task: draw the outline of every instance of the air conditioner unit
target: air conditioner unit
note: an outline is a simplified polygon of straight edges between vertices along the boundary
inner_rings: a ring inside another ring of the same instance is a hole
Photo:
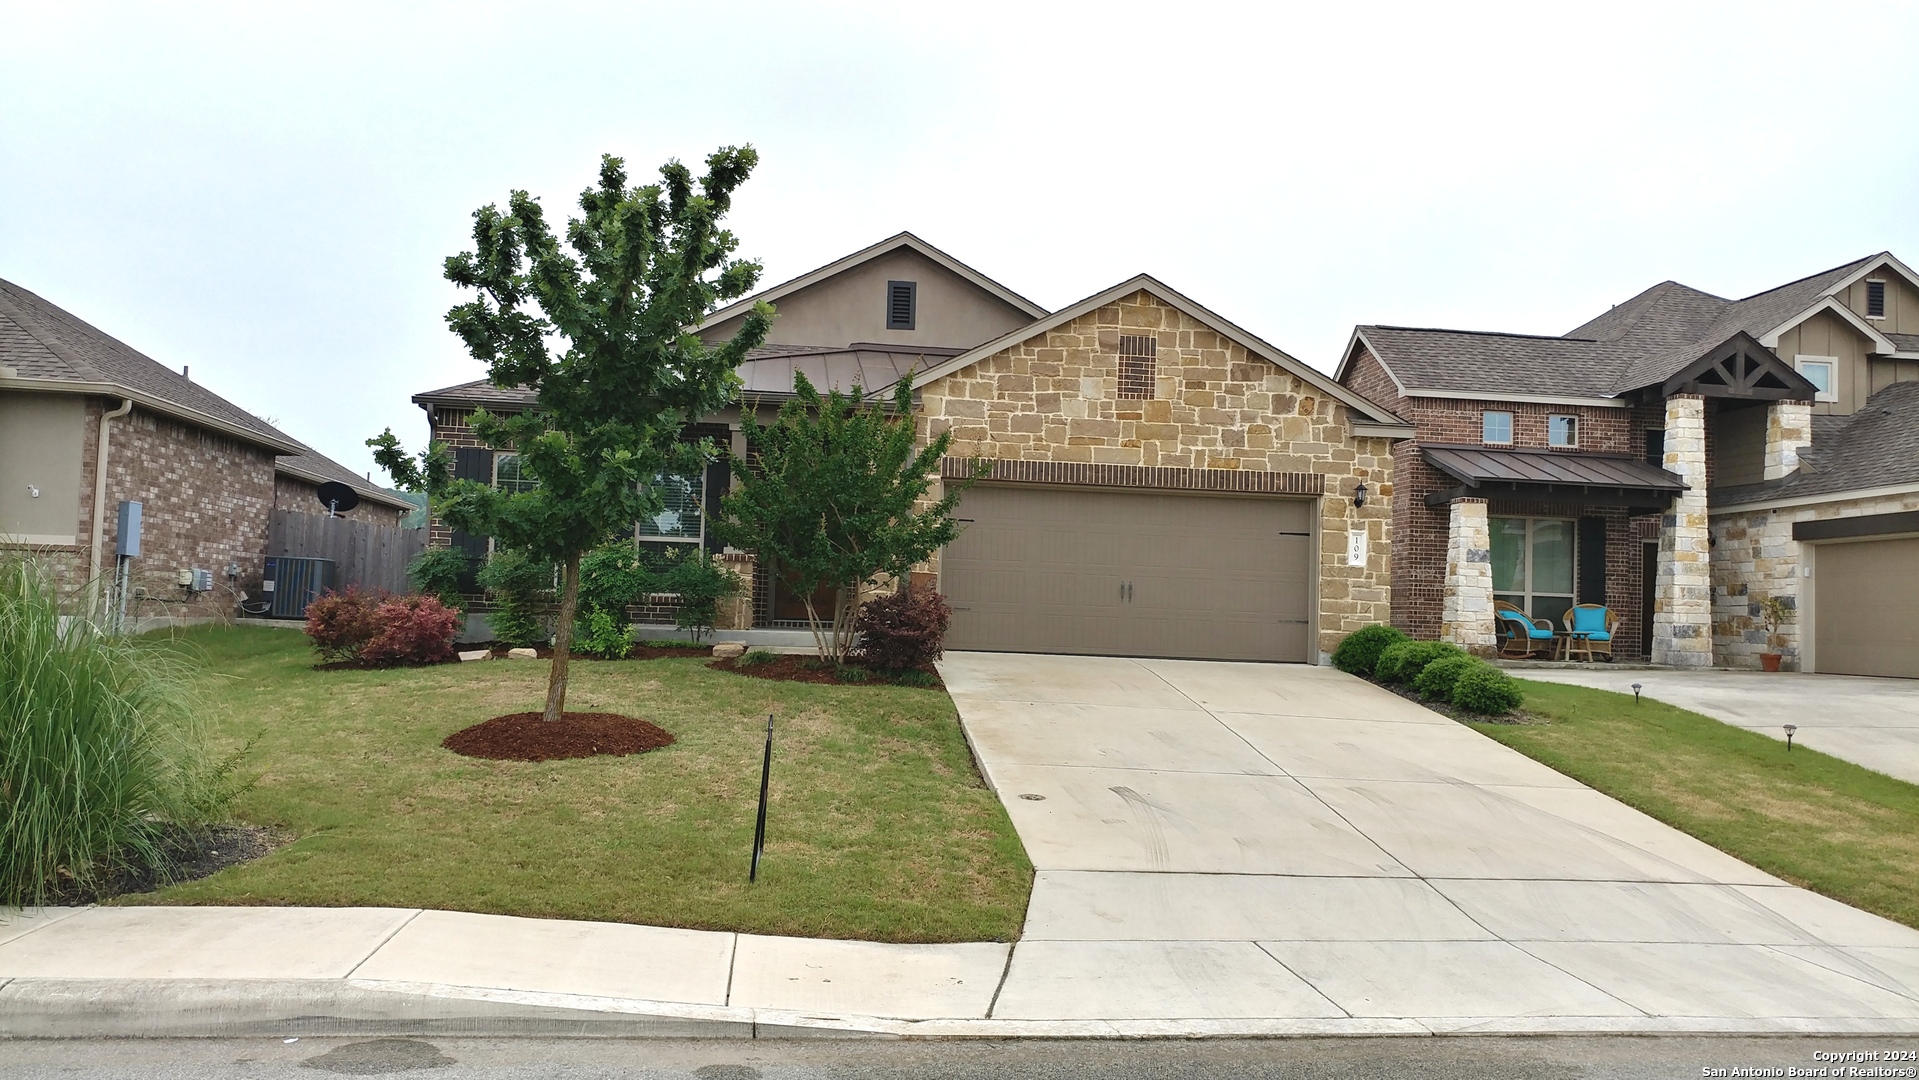
[[[262,591],[272,602],[268,618],[304,619],[308,604],[333,587],[335,567],[333,560],[316,558],[270,557],[265,560]]]

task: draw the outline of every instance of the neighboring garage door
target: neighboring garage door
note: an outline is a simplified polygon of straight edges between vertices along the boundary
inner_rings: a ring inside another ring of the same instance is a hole
[[[1919,538],[1818,544],[1815,557],[1814,667],[1822,673],[1919,678]]]
[[[958,513],[964,532],[942,555],[941,586],[955,609],[946,646],[955,649],[1305,662],[1308,658],[1312,500],[1204,496],[982,485],[967,491]]]

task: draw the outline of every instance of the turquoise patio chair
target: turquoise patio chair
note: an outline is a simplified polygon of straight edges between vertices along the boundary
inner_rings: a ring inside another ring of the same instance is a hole
[[[1510,604],[1501,603],[1496,606],[1495,615],[1500,627],[1501,646],[1500,653],[1501,657],[1528,658],[1543,652],[1550,656],[1554,647],[1555,636],[1552,621],[1546,617],[1535,621]]]
[[[1604,655],[1609,661],[1612,657],[1612,641],[1620,620],[1618,615],[1605,606],[1597,604],[1577,604],[1570,610],[1568,624],[1567,658],[1571,659],[1577,653],[1590,662],[1596,655]]]

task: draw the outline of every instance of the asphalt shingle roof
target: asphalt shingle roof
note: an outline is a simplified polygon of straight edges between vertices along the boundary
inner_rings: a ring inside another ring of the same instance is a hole
[[[1919,483],[1919,382],[1900,382],[1884,387],[1869,398],[1863,407],[1839,424],[1814,425],[1814,444],[1801,452],[1801,468],[1787,477],[1754,485],[1715,489],[1710,496],[1715,506],[1840,493],[1871,487]]]
[[[365,496],[393,506],[410,504],[203,386],[16,284],[0,279],[0,366],[14,369],[21,378],[64,382],[113,385],[182,409],[190,421],[195,413],[259,436],[277,451],[276,468],[347,483]],[[281,451],[286,444],[300,448],[296,454]]]

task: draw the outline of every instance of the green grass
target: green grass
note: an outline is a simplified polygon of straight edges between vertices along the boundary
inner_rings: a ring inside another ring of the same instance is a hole
[[[316,671],[303,635],[267,627],[182,632],[177,646],[205,671],[208,724],[217,748],[258,740],[247,762],[260,781],[233,806],[236,819],[291,830],[300,839],[264,859],[123,903],[161,903],[409,906],[780,934],[913,942],[1013,939],[1023,918],[1033,871],[1004,811],[977,775],[947,695],[923,688],[786,684],[709,670],[699,658],[573,663],[568,708],[640,715],[676,734],[677,744],[640,756],[529,763],[469,759],[440,748],[445,735],[500,714],[539,708],[548,664],[509,660],[387,671]],[[746,884],[767,713],[778,715],[767,850],[758,885]]]
[[[1536,719],[1526,724],[1473,723],[1468,726],[1553,768],[1782,879],[1905,924],[1919,928],[1919,787],[1797,745],[1788,753],[1785,743],[1662,703],[1595,689],[1526,680],[1524,710]]]

